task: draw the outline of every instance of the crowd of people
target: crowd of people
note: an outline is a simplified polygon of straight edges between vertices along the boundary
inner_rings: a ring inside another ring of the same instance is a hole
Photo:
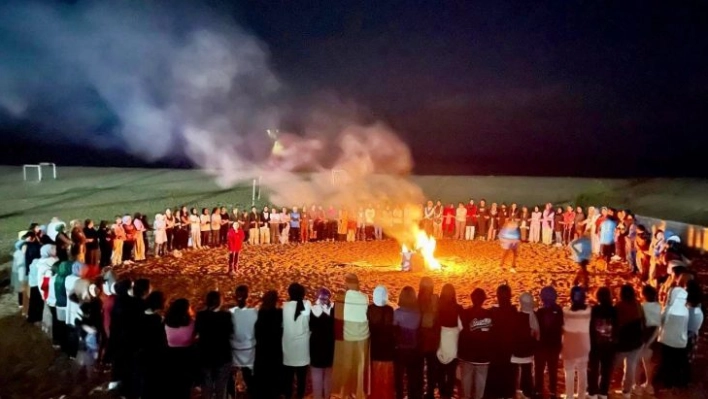
[[[34,223],[19,235],[14,250],[13,281],[24,316],[47,331],[54,345],[92,371],[99,365],[111,365],[111,387],[127,397],[190,397],[193,387],[200,387],[202,398],[235,396],[234,369],[239,369],[247,393],[253,398],[303,397],[308,374],[315,398],[329,398],[332,393],[359,398],[432,398],[436,391],[443,398],[451,398],[459,368],[461,398],[509,398],[518,391],[527,397],[541,397],[547,389],[556,398],[559,358],[566,373],[566,393],[573,397],[577,372],[577,397],[606,397],[615,362],[624,361],[623,395],[642,390],[651,393],[654,379],[664,387],[685,386],[690,375],[690,362],[702,321],[701,290],[674,234],[636,224],[632,212],[607,209],[557,208],[547,204],[543,211],[493,204],[488,209],[484,200],[456,206],[428,203],[420,208],[367,206],[355,211],[312,206],[307,212],[299,209],[232,211],[223,208],[170,212],[156,215],[151,225],[143,214],[117,216],[114,224],[73,221],[68,226],[55,217],[45,227]],[[438,296],[429,277],[422,279],[418,292],[407,286],[400,292],[397,306],[389,305],[386,287],[375,287],[372,304],[354,275],[347,275],[345,292],[334,294],[324,287],[308,300],[304,286],[293,282],[288,291],[288,300],[281,304],[277,291],[266,292],[253,309],[246,285],[235,288],[236,308],[222,310],[220,293],[211,291],[206,297],[206,308],[195,315],[187,299],[174,300],[165,311],[164,294],[151,288],[149,280],[116,279],[113,266],[145,260],[150,247],[154,256],[178,255],[185,250],[228,246],[230,273],[237,271],[240,246],[279,243],[384,239],[384,230],[413,222],[434,238],[500,240],[506,250],[509,242],[529,241],[568,246],[582,276],[592,255],[623,263],[640,278],[643,304],[631,284],[614,293],[607,287],[590,287],[587,278],[578,278],[563,309],[552,286],[541,289],[539,308],[531,293],[522,293],[514,307],[509,286],[498,287],[495,307],[486,307],[486,293],[480,287],[471,293],[472,307],[465,309],[458,305],[454,287],[447,283]],[[594,306],[589,306],[585,293],[595,292]],[[548,386],[542,381],[547,368]]]

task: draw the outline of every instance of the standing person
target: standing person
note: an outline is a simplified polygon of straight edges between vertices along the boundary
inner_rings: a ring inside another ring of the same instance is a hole
[[[144,310],[141,306],[140,301],[131,295],[132,281],[128,279],[122,279],[115,284],[115,301],[111,313],[109,349],[113,357],[112,372],[112,381],[109,385],[109,389],[117,388],[119,393],[127,397],[134,397],[138,391],[134,377],[134,372],[136,365],[136,356],[139,345],[139,333],[138,326]],[[57,296],[57,309],[61,305]]]
[[[540,328],[538,320],[534,311],[534,300],[532,294],[525,292],[519,296],[520,310],[517,325],[518,337],[515,343],[511,359],[511,363],[516,366],[516,374],[519,383],[515,385],[517,393],[521,393],[526,398],[531,398],[534,392],[532,372],[534,357],[534,353],[538,345],[538,341],[540,337]]]
[[[280,231],[279,227],[281,223],[281,215],[277,209],[277,208],[273,207],[270,215],[269,226],[270,242],[274,244],[279,243]]]
[[[559,247],[563,245],[563,234],[565,227],[564,216],[562,207],[558,207],[554,216],[554,229],[555,245]]]
[[[453,204],[448,204],[448,206],[444,207],[443,212],[443,238],[453,238],[455,233],[456,219],[455,221],[456,216],[456,212],[455,208]]]
[[[624,373],[622,385],[622,393],[625,398],[629,398],[635,381],[637,364],[642,346],[642,338],[646,321],[641,304],[637,300],[635,290],[631,284],[626,284],[621,287],[620,294],[620,299],[615,306],[617,314],[617,359],[623,361],[624,365]]]
[[[486,384],[493,340],[492,331],[492,316],[490,310],[483,307],[486,300],[486,293],[480,287],[471,292],[472,307],[463,310],[460,315],[462,328],[459,338],[458,347],[458,356],[460,364],[460,370],[462,385],[462,399],[482,399],[484,395]]]
[[[598,209],[593,206],[588,207],[587,216],[585,222],[585,231],[590,233],[592,245],[592,251],[593,255],[599,255],[600,252],[599,247],[599,241],[597,225],[597,220],[599,219],[600,215],[597,210]]]
[[[312,219],[313,214],[307,210],[305,204],[302,209],[301,215],[300,230],[300,237],[298,238],[298,242],[305,243],[309,242],[311,240],[312,232],[314,227],[314,223]]]
[[[643,302],[642,307],[646,321],[646,325],[642,337],[643,342],[639,357],[641,371],[638,367],[635,383],[635,391],[638,393],[644,393],[654,396],[654,391],[652,383],[654,379],[654,364],[653,357],[657,339],[661,323],[661,306],[658,302],[658,294],[655,288],[649,285],[645,285],[642,289]],[[638,385],[641,380],[640,375],[643,371],[645,378],[644,384]]]
[[[169,376],[171,383],[163,386],[164,398],[189,399],[195,380],[195,370],[196,357],[194,345],[195,338],[194,323],[188,299],[180,298],[172,303],[166,313],[164,322],[167,345],[165,360],[165,375]]]
[[[376,211],[372,204],[369,204],[367,208],[366,208],[364,212],[365,226],[365,240],[367,241],[375,239],[375,227]]]
[[[85,264],[86,244],[86,238],[83,231],[83,227],[80,221],[76,220],[72,220],[70,223],[70,232],[71,244],[69,247],[70,254],[70,258],[81,262]]]
[[[530,232],[530,242],[535,243],[539,243],[541,240],[541,220],[543,215],[540,211],[538,206],[535,206],[533,212],[531,213]]]
[[[615,232],[617,225],[613,217],[608,215],[600,225],[599,236],[599,241],[602,258],[605,260],[605,267],[608,268],[615,250]]]
[[[563,214],[563,234],[562,241],[563,245],[568,245],[573,240],[573,236],[576,228],[575,223],[576,214],[572,206],[567,206],[566,210]]]
[[[540,290],[540,298],[542,303],[542,307],[538,309],[536,315],[539,322],[539,345],[534,356],[534,368],[536,397],[542,397],[544,390],[544,373],[548,375],[549,384],[548,388],[551,398],[557,398],[558,389],[557,382],[559,360],[562,346],[564,319],[563,309],[556,303],[557,299],[557,291],[551,286],[546,286]]]
[[[235,272],[238,272],[239,258],[240,252],[242,248],[245,237],[243,230],[238,222],[234,222],[227,236],[227,241],[229,253],[229,262],[227,274],[231,275]]]
[[[573,285],[576,286],[580,286],[587,290],[589,289],[589,275],[587,269],[590,259],[592,255],[591,250],[591,243],[589,234],[583,234],[583,235],[571,242],[569,246],[571,253],[571,258],[578,266],[578,270]]]
[[[233,327],[233,331],[231,336],[232,366],[235,370],[240,370],[249,396],[255,398],[255,384],[253,378],[253,372],[255,360],[255,325],[258,315],[257,309],[247,306],[247,302],[249,294],[248,286],[244,285],[239,285],[235,291],[236,306],[230,309]],[[235,388],[231,381],[229,385],[229,390]],[[235,399],[235,390],[232,393]]]
[[[518,219],[520,224],[521,242],[529,242],[529,234],[530,214],[527,207],[523,206]]]
[[[283,363],[285,373],[284,386],[285,398],[292,398],[293,390],[293,377],[295,377],[297,386],[296,397],[300,399],[304,399],[307,368],[310,362],[310,350],[309,346],[310,338],[309,320],[311,311],[311,303],[305,299],[305,288],[297,283],[292,283],[287,290],[291,301],[283,303],[283,335],[282,339]]]
[[[100,262],[100,250],[99,245],[98,232],[95,228],[94,222],[90,219],[86,219],[84,225],[83,233],[86,241],[85,247],[86,247],[85,263],[89,265],[95,266],[99,266]]]
[[[335,304],[335,352],[333,372],[333,392],[343,397],[353,397],[357,399],[365,399],[368,393],[369,369],[369,328],[367,316],[368,304],[368,297],[360,290],[358,277],[353,274],[346,274],[345,279],[346,292]]]
[[[437,200],[433,212],[433,237],[438,240],[443,238],[443,233],[442,229],[443,221],[443,214],[444,208],[440,200]]]
[[[43,318],[43,313],[45,304],[44,301],[45,296],[43,293],[48,287],[49,281],[53,273],[52,269],[59,259],[57,257],[55,245],[44,244],[40,249],[40,258],[33,260],[30,266],[28,276],[29,295],[28,302],[27,321],[30,323],[40,323]],[[70,261],[64,261],[70,264]]]
[[[264,206],[260,216],[259,239],[260,243],[265,244],[270,244],[270,231],[269,227],[271,212],[268,206]]]
[[[467,217],[467,209],[462,202],[459,202],[458,206],[455,212],[455,232],[454,239],[461,240],[465,239],[465,233]]]
[[[201,218],[196,208],[191,208],[189,217],[190,225],[190,237],[192,244],[192,248],[197,249],[202,249],[202,236],[206,234],[206,230],[202,235],[202,227]],[[206,239],[205,243],[209,242]]]
[[[452,398],[453,393],[456,382],[457,359],[460,317],[462,309],[458,303],[454,287],[450,284],[445,284],[442,288],[439,303],[438,317],[441,328],[439,349],[437,350],[438,368],[438,385],[441,398],[448,399]]]
[[[229,213],[226,207],[222,206],[220,209],[220,222],[219,237],[219,241],[220,245],[226,245],[227,241],[228,232],[231,226],[231,222],[230,218]]]
[[[356,241],[358,220],[357,214],[352,207],[349,211],[349,216],[347,226],[347,231],[346,242],[352,242]]]
[[[582,207],[578,206],[575,211],[574,220],[574,227],[573,238],[581,237],[585,233],[586,229],[586,218],[584,213]]]
[[[298,212],[298,207],[294,206],[292,210],[289,215],[289,228],[290,226],[289,238],[291,242],[295,243],[299,242],[300,238],[300,234],[301,216],[299,210]]]
[[[499,234],[500,243],[504,252],[501,259],[500,268],[504,271],[504,263],[509,253],[512,253],[512,265],[509,272],[515,273],[517,254],[520,241],[520,233],[517,221],[509,220],[502,228]]]
[[[577,372],[577,399],[585,399],[587,380],[587,367],[590,349],[590,322],[591,310],[586,304],[586,300],[585,291],[580,287],[573,287],[571,290],[571,303],[570,307],[564,309],[563,344],[562,353],[565,375],[566,397],[573,398],[576,391],[575,386],[575,375]]]
[[[646,283],[649,279],[650,268],[651,264],[651,255],[650,251],[651,239],[651,235],[644,225],[637,225],[636,230],[635,242],[634,246],[636,253],[636,265],[641,281]]]
[[[209,242],[211,242],[211,246],[216,248],[221,246],[221,240],[219,239],[219,235],[221,231],[221,212],[218,207],[211,210],[211,217],[209,220],[209,224],[211,228],[211,234],[209,238]]]
[[[434,222],[433,221],[435,212],[435,208],[432,201],[429,200],[424,207],[423,212],[423,218],[421,222],[421,228],[427,233],[425,234],[432,237],[434,229],[433,226]]]
[[[206,297],[206,309],[197,313],[195,324],[195,334],[197,338],[197,347],[202,379],[202,399],[209,399],[215,398],[220,399],[226,397],[227,386],[232,362],[230,337],[233,331],[233,325],[230,313],[221,309],[221,297],[218,291],[210,291]]]
[[[588,369],[588,393],[592,399],[597,396],[607,398],[610,385],[616,350],[617,318],[617,313],[613,303],[611,291],[607,286],[599,287],[596,293],[597,304],[591,308],[590,331],[590,349]]]
[[[142,220],[142,215],[139,213],[135,213],[133,220],[133,225],[135,228],[135,261],[140,262],[146,260],[146,232],[147,230],[145,225]]]
[[[496,238],[496,234],[499,226],[499,211],[498,207],[496,203],[492,203],[491,207],[488,213],[488,227],[486,233],[486,237],[487,241],[492,241]]]
[[[167,251],[171,253],[174,248],[174,238],[176,222],[177,222],[176,217],[172,213],[171,209],[167,208],[165,211],[165,219],[167,239]]]
[[[336,241],[347,241],[347,235],[349,220],[349,212],[347,208],[343,207],[338,210],[337,232],[337,236]]]
[[[164,363],[168,344],[162,317],[160,313],[164,308],[165,299],[163,293],[159,291],[153,291],[148,296],[146,302],[146,308],[137,327],[140,333],[140,345],[138,355],[139,374],[141,375],[141,399],[162,398],[164,394],[163,389],[167,382]]]
[[[662,314],[662,323],[658,341],[661,345],[661,361],[659,371],[660,376],[665,388],[670,389],[676,387],[685,387],[688,382],[689,365],[687,348],[688,344],[688,326],[690,314],[689,308],[686,306],[688,295],[687,291],[681,287],[675,287],[670,291],[669,300]]]
[[[421,316],[415,294],[415,290],[409,286],[405,286],[399,296],[399,308],[394,311],[394,325],[396,329],[396,350],[394,366],[396,399],[401,399],[405,398],[403,381],[405,375],[407,382],[407,399],[422,399],[423,363],[419,349],[419,331],[421,320]]]
[[[474,240],[475,234],[475,230],[477,222],[477,207],[475,204],[473,199],[471,199],[466,207],[465,240]]]
[[[112,234],[107,221],[102,220],[99,225],[97,233],[97,237],[99,246],[100,256],[100,267],[103,268],[111,265],[111,261],[113,246],[113,239]]]
[[[632,273],[637,274],[639,270],[637,266],[636,259],[637,248],[636,247],[637,226],[634,219],[634,215],[627,209],[624,222],[626,229],[625,249],[626,257],[626,261],[629,265],[631,269]]]
[[[157,257],[161,257],[167,255],[166,246],[167,240],[166,227],[166,223],[164,215],[157,213],[155,217],[153,225],[154,229],[155,255]]]
[[[130,215],[124,215],[122,219],[122,225],[125,232],[125,240],[123,244],[123,248],[122,259],[123,263],[128,264],[132,264],[134,260],[134,251],[136,243],[136,235],[137,233],[136,228]]]
[[[358,208],[357,215],[357,241],[366,241],[366,223],[365,212],[362,206]]]
[[[512,295],[511,288],[504,283],[497,288],[497,298],[498,306],[491,309],[493,346],[490,359],[489,378],[486,385],[486,396],[493,398],[509,398],[515,396],[514,369],[511,360],[516,339],[517,327],[519,316],[517,309],[511,302]]]
[[[20,232],[18,239],[15,243],[13,255],[11,282],[13,292],[17,294],[17,299],[20,310],[23,308],[23,295],[24,287],[27,277],[25,265],[24,254],[22,250],[22,246],[24,242],[24,232]]]
[[[420,281],[418,295],[418,304],[420,309],[421,317],[419,340],[420,348],[424,363],[426,372],[426,384],[425,397],[429,399],[434,398],[438,377],[438,367],[437,352],[440,341],[440,335],[441,327],[438,319],[439,301],[438,295],[434,293],[434,281],[429,277],[423,277]]]
[[[283,326],[283,312],[278,306],[278,292],[270,290],[263,294],[255,326],[256,352],[254,364],[254,377],[256,388],[256,398],[261,399],[278,399],[281,393],[281,383],[283,376],[283,353],[282,348]]]
[[[370,398],[394,399],[395,395],[394,380],[394,366],[396,334],[394,323],[394,310],[388,303],[388,292],[382,284],[373,289],[373,304],[368,305],[367,314],[371,337],[371,389]]]
[[[214,244],[210,242],[211,234],[211,219],[208,208],[202,208],[202,213],[199,217],[200,223],[200,243],[202,248],[208,248]]]
[[[280,236],[279,240],[281,244],[288,244],[290,239],[290,232],[291,226],[290,228],[291,216],[289,212],[288,214],[287,208],[282,208],[281,212],[280,223],[281,221],[280,228]]]
[[[310,351],[310,367],[314,399],[329,399],[331,395],[332,383],[332,369],[334,358],[334,320],[333,303],[331,299],[331,292],[325,288],[321,288],[317,294],[317,299],[315,303],[312,307],[309,322],[309,328],[311,333],[309,345]]]
[[[260,231],[261,223],[261,215],[254,205],[248,215],[248,241],[250,245],[255,245],[259,244]]]
[[[550,245],[552,244],[553,236],[552,238],[554,227],[554,221],[555,221],[553,208],[551,203],[547,203],[544,210],[542,214],[541,223],[542,221],[541,230],[542,240],[543,244]]]

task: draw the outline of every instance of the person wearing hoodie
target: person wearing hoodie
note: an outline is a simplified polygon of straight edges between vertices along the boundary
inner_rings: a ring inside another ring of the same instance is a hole
[[[258,316],[257,309],[247,306],[247,302],[249,295],[249,288],[245,285],[239,285],[235,291],[236,306],[230,309],[233,327],[233,332],[231,336],[232,366],[235,369],[240,369],[247,392],[250,396],[254,397],[255,393],[255,385],[253,379],[253,372],[255,357],[255,325]],[[233,384],[229,384],[229,389],[235,388]],[[235,392],[230,392],[234,397],[236,397]]]
[[[636,375],[636,368],[640,352],[643,344],[642,337],[646,322],[642,306],[637,300],[635,290],[631,284],[626,284],[621,287],[620,294],[620,300],[615,306],[617,317],[617,361],[623,361],[624,365],[624,375],[622,385],[622,392],[625,398],[630,398]]]
[[[453,284],[445,284],[442,288],[439,302],[438,317],[439,323],[441,327],[439,347],[437,351],[438,367],[438,385],[441,399],[451,399],[456,381],[458,342],[459,339],[461,307],[457,302],[456,293]]]
[[[310,335],[309,322],[312,305],[305,298],[305,288],[297,283],[292,283],[287,290],[291,301],[283,303],[283,336],[282,340],[283,356],[283,363],[285,371],[284,391],[286,398],[292,398],[293,388],[293,378],[296,377],[297,391],[296,398],[304,399],[307,371],[307,367],[310,363]]]
[[[591,348],[590,341],[590,329],[591,309],[586,304],[586,298],[585,291],[580,287],[573,287],[570,294],[571,300],[571,305],[564,309],[563,344],[562,353],[565,375],[566,397],[573,398],[576,391],[575,386],[575,375],[577,372],[577,399],[585,399],[587,378],[587,369],[589,354]]]
[[[43,245],[40,250],[40,258],[33,260],[29,268],[28,283],[30,289],[29,302],[27,317],[28,322],[33,323],[38,323],[43,320],[44,298],[48,296],[49,281],[52,274],[52,269],[54,265],[58,260],[56,256],[56,247],[53,245]]]
[[[669,300],[662,315],[662,323],[658,341],[661,345],[662,356],[659,369],[659,373],[664,384],[665,388],[682,387],[687,384],[688,362],[687,346],[688,344],[688,327],[690,312],[687,306],[688,293],[683,287],[675,287],[670,291]]]
[[[520,310],[517,320],[517,338],[512,352],[511,363],[516,367],[516,376],[515,380],[520,384],[515,384],[517,397],[526,398],[531,398],[534,392],[532,374],[534,356],[533,355],[538,345],[538,341],[540,336],[540,328],[538,320],[534,311],[534,300],[532,294],[525,292],[519,296]]]
[[[603,286],[597,289],[596,296],[597,305],[592,306],[590,322],[590,349],[588,369],[588,393],[591,398],[607,399],[609,390],[616,349],[617,312],[613,304],[612,293],[608,287]]]
[[[309,322],[310,334],[310,368],[314,399],[329,399],[331,395],[332,381],[332,370],[334,354],[334,320],[333,303],[331,299],[331,292],[325,288],[321,288],[317,294],[317,299],[315,303],[312,307]]]
[[[542,289],[540,293],[541,302],[543,306],[537,310],[536,315],[539,325],[539,344],[534,356],[534,368],[536,397],[541,397],[544,390],[544,373],[548,373],[549,384],[548,389],[552,399],[557,398],[557,382],[559,358],[561,353],[564,321],[563,309],[556,303],[557,299],[557,291],[551,286],[547,286]]]
[[[460,332],[458,344],[458,355],[462,385],[462,398],[467,399],[481,399],[484,395],[491,353],[492,339],[492,320],[490,310],[483,307],[486,300],[486,292],[480,288],[476,288],[471,294],[472,307],[462,310],[460,316],[462,328]]]
[[[396,350],[394,366],[396,399],[403,399],[406,395],[410,399],[421,399],[423,383],[423,364],[419,346],[421,316],[414,289],[407,285],[402,290],[399,296],[399,308],[394,311],[394,325],[396,329],[396,339],[395,346]],[[404,389],[404,375],[407,381],[407,389]]]
[[[395,340],[394,310],[388,303],[388,292],[384,286],[380,285],[373,290],[373,304],[370,304],[367,310],[367,316],[370,331],[371,383],[370,398],[395,399],[394,376]]]
[[[638,369],[635,381],[636,385],[634,391],[639,394],[643,392],[653,396],[654,390],[652,384],[654,377],[654,361],[653,363],[654,348],[659,331],[661,320],[661,307],[658,301],[658,294],[655,288],[649,285],[645,285],[642,289],[642,295],[644,300],[642,306],[646,321],[646,325],[642,337],[643,342],[639,358],[642,369]],[[642,371],[645,378],[645,383],[641,385],[637,385],[641,378]]]
[[[511,361],[517,336],[516,332],[519,316],[517,309],[511,302],[512,296],[511,288],[504,283],[497,288],[497,299],[498,305],[490,310],[492,321],[491,333],[492,337],[492,347],[490,359],[489,378],[486,385],[486,396],[490,398],[510,398],[515,395],[514,368]]]
[[[75,288],[82,275],[85,265],[78,261],[74,261],[71,266],[71,274],[67,276],[64,281],[64,289],[67,300],[66,305],[66,327],[65,346],[64,350],[71,360],[76,357],[79,349],[79,332],[76,326],[76,321],[81,318],[80,305],[80,299],[76,294]]]

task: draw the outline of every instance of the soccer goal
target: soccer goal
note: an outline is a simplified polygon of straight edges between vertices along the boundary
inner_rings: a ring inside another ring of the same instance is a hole
[[[55,181],[57,178],[57,168],[55,163],[47,162],[42,162],[38,164],[27,164],[23,165],[23,180],[26,181],[28,180],[28,170],[31,176],[33,171],[36,172],[37,177],[37,181],[42,181],[43,177],[43,168],[47,168],[49,167],[53,170],[51,175]]]

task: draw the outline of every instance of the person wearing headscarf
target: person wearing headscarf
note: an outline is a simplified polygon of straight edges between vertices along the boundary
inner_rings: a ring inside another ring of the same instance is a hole
[[[85,262],[86,248],[86,242],[87,240],[81,222],[78,220],[71,220],[70,223],[70,237],[71,241],[70,252],[71,258],[75,260],[83,263]]]
[[[642,336],[646,322],[642,307],[636,297],[636,292],[631,284],[626,284],[621,287],[620,294],[620,299],[615,306],[617,314],[617,357],[616,361],[623,361],[624,365],[624,374],[622,391],[625,397],[629,397],[633,388],[636,375],[636,368],[642,344]]]
[[[24,286],[27,278],[25,264],[25,255],[22,249],[23,247],[24,239],[23,238],[26,232],[20,232],[18,239],[15,243],[14,247],[12,268],[11,273],[11,285],[13,290],[17,295],[18,305],[21,310],[23,306],[23,296]]]
[[[285,368],[285,379],[284,392],[286,397],[292,398],[293,377],[297,379],[297,399],[304,399],[307,368],[310,362],[310,350],[309,346],[310,338],[309,322],[311,309],[311,303],[305,299],[305,288],[296,282],[289,286],[288,290],[290,301],[283,303],[283,336],[282,340],[283,356],[283,364]]]
[[[85,219],[83,230],[83,235],[85,239],[85,249],[86,253],[85,258],[85,264],[93,266],[100,266],[100,259],[99,234],[95,227],[94,222],[90,219]]]
[[[590,329],[590,348],[588,370],[588,393],[590,397],[594,397],[598,395],[607,397],[609,390],[616,351],[617,313],[614,306],[611,292],[608,287],[599,287],[595,295],[597,304],[591,308]]]
[[[426,372],[426,381],[425,398],[433,398],[438,378],[438,365],[437,352],[440,341],[440,327],[438,316],[439,297],[434,292],[434,285],[433,280],[429,277],[424,277],[420,279],[418,295],[418,304],[421,312],[420,341],[420,347]]]
[[[331,299],[331,292],[325,288],[321,288],[317,293],[317,299],[311,310],[309,325],[311,333],[310,338],[310,367],[314,399],[329,399],[331,395],[332,380],[331,382],[334,354],[334,320],[333,303]]]
[[[395,354],[394,370],[396,398],[400,399],[404,398],[406,392],[407,397],[413,399],[421,399],[423,391],[423,362],[420,349],[420,335],[421,313],[416,298],[415,290],[409,286],[405,286],[399,296],[398,308],[394,312],[394,326],[396,327]],[[408,386],[404,389],[404,375]]]
[[[530,398],[534,392],[532,374],[532,370],[534,357],[533,355],[538,345],[538,341],[540,336],[540,328],[538,320],[534,311],[534,300],[532,294],[525,292],[519,296],[520,310],[517,325],[517,335],[511,359],[511,363],[516,366],[518,379],[519,383],[517,391],[521,391],[525,397]]]
[[[541,397],[544,390],[544,374],[547,373],[549,382],[548,389],[550,393],[551,397],[557,397],[557,382],[559,358],[562,346],[562,342],[564,319],[563,310],[557,303],[557,291],[551,286],[546,286],[540,290],[540,297],[542,305],[536,312],[536,316],[539,326],[539,343],[534,356],[534,368],[536,397]]]
[[[373,289],[373,303],[368,306],[367,313],[371,338],[371,348],[370,352],[371,362],[371,398],[394,399],[394,368],[393,363],[395,356],[395,340],[394,311],[388,302],[388,291],[382,284]]]
[[[671,290],[668,303],[662,314],[662,323],[658,341],[661,345],[662,354],[659,369],[659,375],[664,384],[664,387],[668,389],[676,387],[682,387],[686,385],[688,381],[687,374],[689,370],[687,349],[688,341],[688,326],[690,314],[689,309],[686,305],[688,297],[688,293],[683,287],[676,287]]]
[[[52,312],[52,326],[54,343],[64,349],[67,341],[66,335],[67,329],[66,325],[67,317],[67,310],[68,300],[65,281],[67,277],[72,274],[72,261],[60,261],[56,267],[56,274],[52,280],[50,289],[54,291],[50,293],[47,301],[50,306],[50,312]]]
[[[562,355],[565,374],[566,397],[573,398],[576,391],[575,386],[575,375],[577,371],[577,399],[585,399],[587,380],[587,367],[590,349],[590,327],[591,309],[586,304],[586,295],[584,290],[580,287],[573,287],[570,294],[571,300],[570,306],[564,309],[563,342]]]
[[[447,399],[452,398],[454,388],[456,383],[457,359],[458,343],[460,328],[460,317],[462,309],[458,303],[454,286],[450,284],[445,284],[442,288],[439,301],[438,314],[438,320],[441,327],[439,346],[436,353],[438,362],[438,387],[441,398]]]
[[[343,397],[353,397],[357,399],[365,399],[368,393],[369,375],[369,328],[367,316],[367,311],[369,302],[367,295],[360,291],[358,276],[348,273],[345,277],[346,292],[335,301],[335,351],[333,373],[333,392]]]
[[[253,379],[253,372],[255,357],[255,325],[258,315],[256,308],[246,306],[249,295],[248,285],[239,285],[235,291],[236,306],[230,309],[234,331],[231,337],[232,361],[232,367],[237,370],[240,370],[246,387],[246,392],[254,398],[255,393],[255,387]],[[230,383],[229,390],[235,385]]]
[[[80,317],[80,296],[77,296],[75,288],[79,281],[83,270],[85,268],[84,264],[78,261],[74,261],[71,266],[71,274],[65,277],[64,282],[64,289],[67,300],[66,305],[66,338],[64,352],[71,358],[75,358],[78,352],[79,346],[79,332],[76,327],[76,322]],[[62,287],[55,287],[56,290]]]
[[[210,291],[206,297],[206,308],[197,313],[194,330],[197,338],[198,357],[202,375],[202,397],[208,399],[213,397],[224,398],[227,392],[227,388],[230,378],[232,361],[231,344],[231,336],[233,332],[233,325],[231,313],[221,308],[221,294],[217,291]]]
[[[280,384],[283,374],[283,355],[282,346],[283,324],[283,313],[278,304],[278,292],[270,290],[264,293],[258,313],[258,317],[255,326],[256,351],[254,365],[254,377],[256,385],[256,398],[261,399],[278,399],[282,392],[282,384]]]
[[[164,215],[158,213],[155,216],[153,224],[154,231],[155,257],[161,257],[167,255],[166,247],[167,241],[166,224]]]
[[[125,239],[123,244],[122,259],[123,263],[132,264],[134,259],[134,251],[136,243],[136,236],[137,234],[136,227],[133,223],[133,218],[129,215],[124,215],[122,218],[122,226],[124,230],[125,234]]]
[[[57,257],[61,260],[66,260],[70,259],[70,253],[72,249],[72,241],[65,232],[66,226],[63,222],[56,225],[56,230],[57,230],[54,241],[55,241]]]
[[[490,310],[492,321],[492,342],[493,348],[490,354],[490,365],[488,378],[486,386],[486,396],[492,398],[508,398],[515,396],[514,369],[511,360],[516,340],[516,329],[518,324],[519,314],[515,306],[511,304],[512,294],[511,288],[504,283],[497,288],[497,306]]]
[[[57,226],[61,224],[65,224],[65,223],[56,217],[53,217],[50,221],[46,227],[47,229],[47,236],[53,243],[56,242],[56,237],[58,233]]]
[[[43,245],[40,250],[40,258],[33,261],[30,267],[28,278],[28,284],[30,289],[29,304],[27,319],[29,323],[37,323],[41,322],[43,318],[44,300],[48,296],[49,282],[51,278],[53,265],[57,262],[55,245]]]
[[[123,255],[123,249],[126,237],[125,228],[124,230],[122,219],[120,216],[116,216],[115,222],[111,227],[111,236],[113,245],[112,247],[111,266],[116,266],[121,264]]]
[[[136,213],[132,221],[133,226],[135,231],[134,235],[135,239],[135,250],[134,261],[144,261],[146,258],[146,233],[147,229],[145,225],[142,220],[142,216],[140,213]]]

